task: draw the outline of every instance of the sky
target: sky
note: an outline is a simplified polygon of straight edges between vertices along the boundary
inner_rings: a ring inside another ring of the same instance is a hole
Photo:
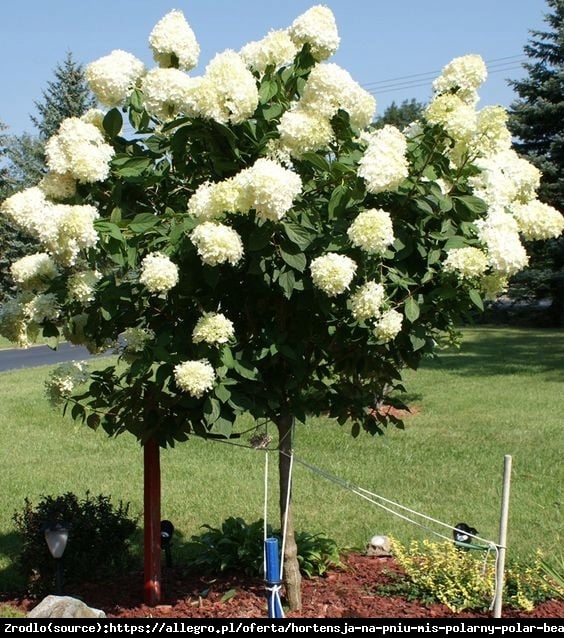
[[[527,59],[523,51],[533,29],[547,30],[544,15],[550,10],[545,0],[339,0],[284,0],[273,2],[258,0],[16,0],[4,3],[0,25],[0,75],[2,90],[0,101],[0,120],[9,127],[8,134],[36,133],[29,116],[38,114],[34,103],[39,101],[56,67],[70,51],[76,61],[85,65],[117,49],[126,50],[144,61],[148,68],[154,66],[147,38],[157,21],[173,9],[182,10],[201,47],[199,66],[190,73],[198,76],[215,54],[229,48],[237,51],[249,41],[260,39],[271,30],[289,27],[294,19],[316,4],[325,4],[334,12],[341,41],[339,49],[329,60],[347,70],[355,80],[375,96],[379,116],[392,103],[413,99],[424,102],[430,98],[432,81],[452,58],[472,53],[481,55],[488,67],[488,78],[479,92],[481,98],[478,108],[495,104],[507,107],[516,97],[506,80],[525,76],[522,65]]]

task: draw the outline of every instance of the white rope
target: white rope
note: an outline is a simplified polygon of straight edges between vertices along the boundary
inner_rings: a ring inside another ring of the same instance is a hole
[[[451,543],[452,539],[438,532],[427,526],[415,521],[407,516],[398,512],[374,499],[378,499],[393,506],[454,531],[456,527],[433,518],[371,492],[363,488],[356,486],[325,471],[318,468],[295,456],[292,451],[290,457],[292,462],[295,457],[296,461],[313,472],[318,474],[331,481],[352,492],[384,510]],[[469,536],[487,544],[487,552],[484,559],[482,573],[485,574],[487,560],[491,551],[494,550],[496,554],[495,563],[496,567],[500,558],[499,550],[501,546],[491,540],[482,538],[477,535],[465,532]],[[496,568],[494,581],[494,594],[490,609],[493,609],[497,593],[501,584],[498,580]],[[280,453],[285,454],[281,450]]]

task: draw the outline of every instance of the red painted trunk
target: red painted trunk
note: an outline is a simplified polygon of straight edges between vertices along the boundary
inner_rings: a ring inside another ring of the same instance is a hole
[[[152,439],[145,443],[144,448],[144,600],[147,605],[154,606],[160,603],[161,597],[161,548],[160,525],[160,500],[161,496],[160,477],[160,450],[156,440]]]

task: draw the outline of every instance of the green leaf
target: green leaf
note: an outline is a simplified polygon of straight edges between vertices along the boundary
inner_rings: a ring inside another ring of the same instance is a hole
[[[158,223],[159,219],[155,214],[151,213],[141,213],[136,215],[129,225],[130,230],[131,230],[137,234],[141,234],[145,232],[154,226]]]
[[[223,417],[219,417],[213,424],[213,430],[214,434],[222,435],[226,438],[230,436],[232,431],[233,425],[231,421]]]
[[[289,240],[303,251],[309,246],[315,237],[315,233],[294,222],[283,222],[282,225],[286,235]]]
[[[333,190],[328,206],[328,215],[330,219],[344,211],[348,200],[348,192],[347,188],[343,185],[339,185]]]
[[[221,598],[220,601],[222,603],[226,602],[232,598],[236,595],[237,591],[234,587],[225,592]]]
[[[471,289],[469,292],[469,296],[472,302],[479,310],[483,311],[484,307],[483,300],[480,293],[477,289]]]
[[[144,111],[144,103],[143,94],[140,90],[136,89],[132,93],[130,97],[130,104],[133,109],[139,112]]]
[[[242,377],[249,380],[257,380],[258,376],[258,370],[253,366],[244,362],[234,360],[234,368],[237,373]]]
[[[226,386],[222,384],[218,384],[214,389],[214,393],[218,400],[223,403],[227,403],[231,397],[231,393]]]
[[[259,100],[260,104],[265,104],[271,100],[278,92],[278,83],[274,80],[269,78],[265,78],[262,82],[259,89]]]
[[[106,113],[103,120],[103,127],[106,132],[110,138],[114,138],[119,135],[122,129],[123,125],[123,120],[122,116],[120,112],[117,108],[113,108]]]
[[[404,310],[406,318],[412,323],[416,321],[419,317],[420,313],[420,309],[418,304],[413,297],[409,297],[406,301],[404,305]]]
[[[117,174],[123,177],[140,177],[152,164],[152,159],[146,157],[116,156],[112,161],[112,166]]]
[[[108,235],[123,242],[124,239],[122,233],[120,229],[116,224],[109,221],[103,220],[96,220],[94,223],[95,228],[99,231],[104,235]]]
[[[487,204],[480,198],[475,196],[467,195],[462,196],[458,196],[453,198],[455,202],[461,204],[469,211],[474,215],[481,215],[487,211]]]
[[[305,254],[302,252],[296,252],[293,244],[286,244],[284,247],[280,245],[280,254],[284,262],[296,270],[302,273],[305,269],[307,264],[307,260]]]
[[[313,152],[309,152],[301,155],[300,159],[309,163],[313,165],[323,171],[328,172],[330,171],[331,166],[325,157]]]
[[[279,285],[283,290],[286,298],[290,299],[292,295],[295,288],[295,274],[293,270],[289,270],[280,273],[278,280]]]
[[[221,407],[220,402],[216,399],[209,397],[207,397],[204,403],[203,410],[206,420],[209,425],[213,424],[219,417],[221,413]]]

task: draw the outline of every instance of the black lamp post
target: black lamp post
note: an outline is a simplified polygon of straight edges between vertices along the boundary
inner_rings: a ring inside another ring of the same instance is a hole
[[[171,547],[171,543],[174,530],[174,526],[171,521],[167,520],[162,520],[160,525],[161,527],[161,548],[165,551],[166,567],[172,567]]]
[[[62,595],[62,576],[61,559],[66,548],[69,533],[69,529],[66,525],[57,523],[48,525],[45,530],[45,539],[50,553],[55,561],[55,589],[57,595]]]

